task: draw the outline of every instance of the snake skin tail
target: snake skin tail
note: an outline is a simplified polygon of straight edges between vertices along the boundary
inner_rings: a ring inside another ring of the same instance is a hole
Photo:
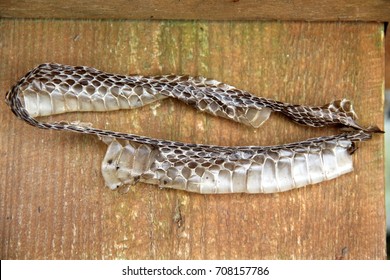
[[[340,125],[344,127],[357,130],[361,130],[369,132],[378,132],[382,131],[378,128],[371,127],[365,128],[361,126],[356,122],[357,116],[353,109],[352,105],[350,101],[346,99],[336,100],[332,102],[322,106],[316,107],[312,107],[301,105],[293,105],[287,104],[281,108],[281,114],[282,113],[294,121],[300,124],[316,127],[321,127],[331,125]]]

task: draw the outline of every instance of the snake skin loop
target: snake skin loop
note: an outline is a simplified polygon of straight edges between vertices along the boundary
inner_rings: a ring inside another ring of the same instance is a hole
[[[162,76],[125,76],[107,73],[84,66],[71,66],[56,64],[42,64],[32,70],[19,80],[6,94],[6,102],[17,117],[38,128],[70,131],[100,136],[109,146],[102,164],[102,173],[108,187],[115,189],[123,185],[132,185],[141,182],[199,193],[230,193],[234,192],[263,193],[280,192],[331,179],[353,170],[351,154],[355,151],[354,142],[371,139],[371,133],[381,131],[376,127],[363,128],[355,122],[356,116],[350,102],[344,99],[319,107],[314,107],[290,104],[255,96],[247,92],[215,80],[198,77],[168,75]],[[267,120],[272,112],[280,112],[295,122],[305,125],[317,127],[332,125],[339,125],[358,130],[333,136],[315,138],[300,142],[278,146],[260,147],[228,147],[191,144],[157,139],[131,134],[99,129],[77,122],[60,122],[48,123],[38,121],[35,117],[78,111],[105,111],[137,108],[168,97],[176,98],[201,111],[233,120],[254,127],[258,127]]]

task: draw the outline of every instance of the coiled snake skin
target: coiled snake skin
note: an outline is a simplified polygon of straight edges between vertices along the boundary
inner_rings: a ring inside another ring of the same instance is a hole
[[[168,75],[164,76],[125,76],[106,73],[92,68],[82,66],[78,67],[47,63],[36,67],[19,80],[6,94],[6,101],[15,115],[30,124],[38,128],[70,131],[97,135],[103,139],[109,146],[102,164],[102,172],[107,186],[113,190],[123,185],[133,185],[140,181],[165,187],[201,193],[231,193],[236,192],[259,193],[270,193],[284,191],[335,178],[353,170],[352,159],[355,141],[362,141],[371,138],[371,133],[380,131],[376,126],[365,129],[355,122],[356,116],[349,100],[336,101],[320,107],[312,107],[285,103],[255,96],[247,92],[215,80],[198,77]],[[35,117],[78,111],[105,111],[136,108],[169,97],[176,98],[199,110],[248,125],[258,127],[267,120],[272,112],[280,112],[295,122],[305,125],[319,127],[330,125],[338,125],[350,128],[352,131],[333,136],[315,138],[300,142],[277,146],[261,147],[228,147],[191,144],[155,139],[142,136],[99,129],[80,123],[56,122],[52,123],[40,122]]]

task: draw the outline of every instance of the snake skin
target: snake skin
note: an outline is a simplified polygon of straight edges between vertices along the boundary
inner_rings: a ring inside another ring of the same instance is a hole
[[[108,140],[109,147],[102,163],[102,173],[107,186],[112,189],[116,189],[122,186],[134,185],[138,182],[153,184],[166,188],[171,188],[206,194],[221,193],[272,193],[285,191],[332,179],[349,172],[353,170],[352,154],[354,150],[354,142],[369,139],[371,135],[362,131],[333,136],[316,138],[280,146],[258,147],[220,147],[201,145],[185,145],[181,143],[161,143],[157,146],[126,141],[122,144],[114,139]]]
[[[351,104],[348,100],[335,101],[320,107],[313,107],[290,104],[254,96],[247,92],[215,80],[198,77],[168,75],[164,76],[124,76],[106,73],[95,69],[83,66],[76,67],[57,64],[42,64],[32,70],[17,82],[6,94],[6,101],[15,115],[30,124],[39,128],[70,131],[97,135],[110,144],[102,165],[102,172],[107,186],[113,189],[125,184],[134,184],[139,181],[162,186],[203,193],[249,192],[250,193],[283,191],[331,179],[353,170],[351,154],[354,150],[354,142],[369,139],[372,132],[380,131],[376,127],[364,129],[354,121],[356,117]],[[176,98],[202,111],[256,127],[268,119],[271,112],[280,112],[297,123],[317,127],[329,125],[339,125],[359,130],[334,136],[317,138],[281,146],[261,147],[226,147],[191,144],[155,139],[131,134],[99,129],[79,123],[58,122],[48,123],[37,121],[35,117],[78,111],[105,111],[136,108],[168,97]]]
[[[35,68],[23,77],[9,93],[11,95],[20,95],[24,106],[31,117],[36,117],[75,111],[106,111],[136,108],[169,97],[176,98],[198,110],[229,119],[254,127],[258,127],[267,120],[271,112],[280,112],[296,122],[305,125],[317,127],[332,125],[341,125],[358,129],[364,129],[355,122],[356,116],[350,101],[342,99],[320,107],[314,107],[290,104],[255,96],[249,93],[218,81],[201,77],[167,75],[163,76],[125,76],[107,73],[91,68],[83,66],[71,66],[56,64],[42,64]],[[13,98],[7,96],[8,101]]]

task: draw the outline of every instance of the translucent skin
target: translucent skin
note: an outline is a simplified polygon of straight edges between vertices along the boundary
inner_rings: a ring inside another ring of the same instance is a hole
[[[378,132],[377,128],[364,129],[355,122],[355,114],[349,100],[336,101],[320,107],[314,107],[290,104],[254,96],[247,92],[215,80],[198,77],[168,75],[164,76],[125,76],[107,73],[91,68],[83,66],[76,67],[56,64],[42,64],[29,72],[14,85],[6,95],[6,101],[15,115],[31,125],[46,129],[63,130],[96,135],[105,139],[109,146],[102,165],[102,172],[108,187],[115,189],[122,185],[135,184],[139,181],[166,187],[202,193],[229,193],[233,192],[264,193],[280,192],[331,179],[353,170],[351,154],[354,150],[354,141],[362,141],[370,138],[372,132]],[[168,97],[176,98],[199,110],[248,125],[258,127],[269,118],[271,112],[280,112],[292,120],[301,124],[317,127],[331,125],[339,125],[359,130],[334,136],[322,137],[285,145],[265,147],[226,147],[191,144],[169,141],[90,127],[78,122],[74,123],[47,123],[38,121],[35,117],[78,111],[105,111],[136,108]],[[113,138],[125,140],[122,144]]]
[[[361,140],[368,136],[363,132],[354,133],[311,139],[305,141],[278,146],[260,147],[238,147],[234,150],[230,148],[205,146],[197,146],[188,151],[187,146],[177,146],[155,147],[151,145],[126,141],[122,145],[118,140],[112,139],[102,164],[102,173],[107,186],[112,189],[125,185],[134,185],[139,182],[159,185],[161,187],[171,188],[206,194],[219,193],[272,193],[285,191],[332,179],[349,172],[353,171],[352,154],[354,140]]]

